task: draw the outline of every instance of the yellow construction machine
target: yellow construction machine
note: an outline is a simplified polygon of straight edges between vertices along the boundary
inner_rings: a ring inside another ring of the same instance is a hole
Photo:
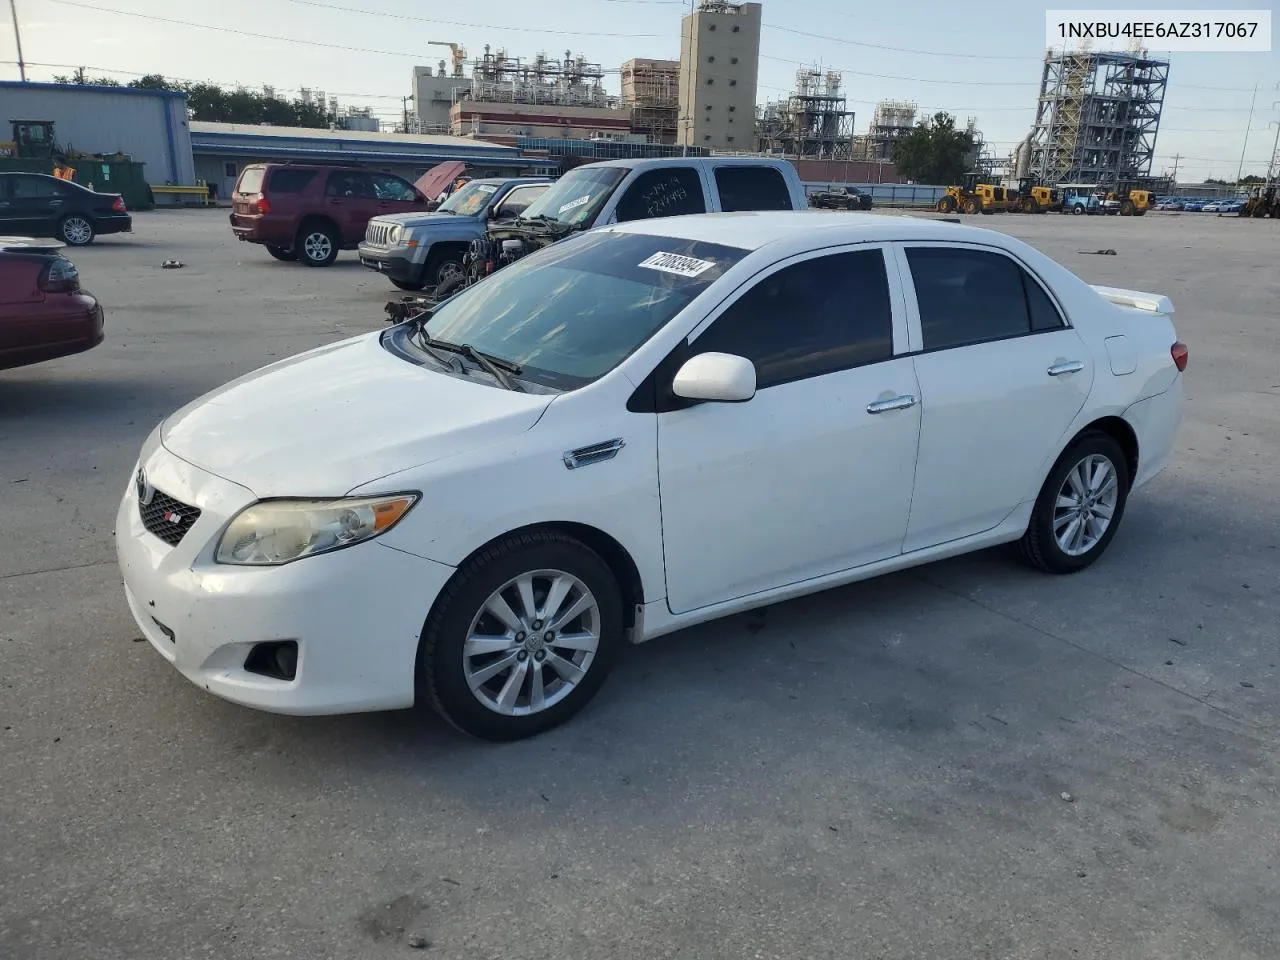
[[[1025,213],[1036,213],[1055,212],[1061,210],[1063,205],[1063,198],[1059,190],[1039,184],[1032,178],[1025,178],[1019,182],[1017,211]]]
[[[1154,207],[1154,196],[1151,191],[1138,188],[1130,184],[1120,183],[1116,189],[1107,193],[1104,202],[1104,212],[1112,212],[1114,205],[1118,205],[1118,215],[1123,216],[1141,216]]]
[[[1237,214],[1241,217],[1261,218],[1268,217],[1280,220],[1280,185],[1272,185],[1265,187],[1255,187]]]
[[[944,195],[936,202],[936,211],[945,213],[961,212],[967,214],[988,214],[999,211],[1010,211],[1018,208],[1018,194],[1016,190],[996,185],[978,182],[978,173],[969,173],[964,176],[962,185],[945,187]]]

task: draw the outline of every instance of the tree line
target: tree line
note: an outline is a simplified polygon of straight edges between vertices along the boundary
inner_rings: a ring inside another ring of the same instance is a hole
[[[209,82],[180,82],[170,80],[159,74],[149,74],[124,84],[110,77],[89,77],[82,67],[72,74],[55,76],[53,81],[65,84],[125,87],[140,89],[167,90],[186,93],[191,119],[199,121],[319,128],[327,128],[333,120],[326,106],[295,99],[290,100],[244,89],[228,89]]]

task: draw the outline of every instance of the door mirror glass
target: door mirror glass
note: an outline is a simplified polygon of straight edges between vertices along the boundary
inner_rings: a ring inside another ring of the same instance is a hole
[[[673,391],[675,395],[685,399],[718,402],[744,402],[753,398],[756,391],[756,373],[754,363],[742,357],[723,353],[707,352],[695,356],[684,363],[676,374],[673,383]]]

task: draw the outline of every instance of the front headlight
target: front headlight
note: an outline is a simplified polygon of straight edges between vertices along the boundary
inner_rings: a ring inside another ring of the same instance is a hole
[[[392,227],[388,236],[389,243],[394,244],[399,243],[404,233],[404,226],[397,224]]]
[[[230,522],[219,542],[215,557],[217,563],[242,565],[279,565],[301,558],[338,549],[373,538],[392,528],[419,499],[417,494],[398,494],[386,497],[341,499],[329,501],[263,501],[247,507]]]

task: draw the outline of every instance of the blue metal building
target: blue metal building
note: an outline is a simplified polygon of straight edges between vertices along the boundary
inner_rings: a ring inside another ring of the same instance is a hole
[[[558,161],[548,157],[526,157],[520,149],[468,138],[442,135],[419,135],[219,123],[192,121],[190,125],[197,178],[215,186],[218,198],[229,197],[240,171],[248,163],[274,161],[335,163],[354,162],[414,180],[431,167],[448,160],[463,160],[474,175],[491,176],[539,173],[558,169]]]
[[[0,81],[0,140],[9,140],[8,122],[13,119],[52,120],[55,124],[55,135],[61,147],[89,153],[106,154],[123,153],[144,164],[144,176],[149,184],[194,185],[195,178],[186,93],[121,87],[31,82]]]

